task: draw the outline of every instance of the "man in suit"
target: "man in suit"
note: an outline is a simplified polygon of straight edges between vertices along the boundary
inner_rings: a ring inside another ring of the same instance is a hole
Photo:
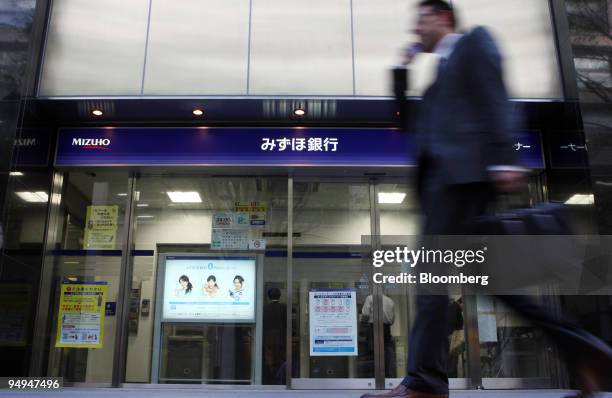
[[[279,376],[279,371],[285,361],[286,353],[286,337],[287,309],[286,305],[280,302],[281,294],[280,288],[275,287],[271,287],[267,293],[269,301],[263,308],[263,333],[264,361],[263,384],[284,384]]]
[[[516,164],[512,148],[513,140],[509,118],[509,105],[503,80],[501,56],[490,34],[480,26],[465,34],[457,34],[455,15],[451,6],[444,0],[424,0],[419,5],[416,32],[422,42],[406,51],[406,65],[419,52],[435,53],[439,59],[437,78],[422,98],[418,115],[416,140],[418,165],[417,190],[425,218],[423,235],[461,235],[469,233],[469,223],[485,213],[494,202],[497,192],[510,192],[523,187],[526,173]],[[417,298],[417,316],[411,333],[408,351],[407,376],[397,388],[381,395],[365,394],[363,398],[379,397],[396,398],[443,398],[448,396],[448,365],[449,346],[447,328],[449,308],[447,296],[443,294],[433,295],[419,294]],[[596,371],[598,367],[612,373],[611,351],[605,344],[564,318],[558,317],[537,304],[531,298],[522,296],[499,296],[503,301],[544,329],[552,339],[562,347],[571,347],[565,352],[571,363],[580,364],[579,373],[582,391],[589,392],[598,388],[598,382],[608,373]]]
[[[395,304],[390,297],[383,293],[382,296],[383,321],[384,327],[383,331],[385,352],[385,376],[389,378],[395,377],[395,346],[391,332],[391,328],[395,320]],[[373,302],[373,295],[371,294],[366,297],[361,312],[364,321],[368,322],[368,357],[374,358],[374,329],[373,325],[374,321],[373,312],[374,307]]]

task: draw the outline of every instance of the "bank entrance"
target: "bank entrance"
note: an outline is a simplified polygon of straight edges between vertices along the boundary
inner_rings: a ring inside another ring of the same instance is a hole
[[[31,374],[62,376],[67,384],[94,386],[201,384],[211,388],[265,386],[279,388],[381,389],[395,386],[405,375],[409,333],[414,317],[414,293],[409,285],[371,283],[373,268],[367,257],[374,250],[398,244],[392,236],[418,235],[421,215],[415,200],[411,135],[390,128],[130,128],[112,127],[59,129],[45,240],[45,256],[36,321]],[[564,384],[565,372],[555,350],[537,330],[493,299],[459,295],[448,298],[453,317],[446,326],[450,345],[451,388],[491,388],[554,387]],[[545,200],[542,147],[538,132],[524,132],[515,148],[522,164],[532,170],[527,191],[501,199],[500,207],[529,207]],[[388,264],[384,273],[400,274],[405,264]],[[548,286],[536,286],[533,293],[552,298]]]

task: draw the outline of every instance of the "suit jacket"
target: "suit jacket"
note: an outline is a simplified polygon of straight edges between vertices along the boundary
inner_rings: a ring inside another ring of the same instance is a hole
[[[282,347],[283,351],[286,343],[287,305],[277,301],[273,301],[266,304],[263,308],[263,336],[264,346],[268,348],[277,348]]]
[[[420,111],[417,120],[417,159],[423,159],[426,154],[430,161],[426,167],[433,166],[436,170],[436,184],[450,185],[489,181],[488,167],[498,165],[515,165],[516,161],[512,146],[514,142],[512,133],[510,109],[502,73],[501,56],[490,34],[483,27],[477,27],[460,39],[431,87],[426,91],[420,104]]]

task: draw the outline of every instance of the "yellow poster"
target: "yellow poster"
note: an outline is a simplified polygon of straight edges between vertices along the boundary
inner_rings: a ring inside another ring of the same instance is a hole
[[[62,283],[58,315],[58,326],[56,340],[56,347],[91,348],[103,348],[104,321],[107,292],[107,282],[68,282]]]
[[[234,205],[234,210],[235,212],[258,213],[267,211],[267,202],[263,201],[258,201],[246,202],[237,201]]]
[[[263,201],[258,201],[246,202],[236,201],[234,205],[234,212],[249,213],[249,225],[253,227],[263,227],[265,223],[267,208],[267,202]]]
[[[115,249],[116,245],[118,210],[118,205],[103,206],[99,205],[87,206],[86,221],[84,239],[84,249]]]

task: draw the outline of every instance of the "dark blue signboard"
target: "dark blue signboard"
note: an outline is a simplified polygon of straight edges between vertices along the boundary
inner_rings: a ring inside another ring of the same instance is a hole
[[[72,128],[60,130],[58,138],[56,166],[164,166],[168,165],[235,166],[360,166],[409,167],[415,164],[411,151],[413,135],[394,129],[343,129],[321,128]],[[522,133],[516,149],[524,166],[532,168],[543,168],[542,149],[538,133]]]
[[[583,132],[556,132],[550,135],[548,139],[549,143],[548,148],[551,167],[556,168],[562,168],[585,169],[589,168],[588,153],[588,149]]]
[[[539,132],[535,131],[526,131],[516,134],[516,141],[513,145],[513,149],[517,152],[519,163],[524,167],[532,169],[536,169],[545,168],[541,138]]]

